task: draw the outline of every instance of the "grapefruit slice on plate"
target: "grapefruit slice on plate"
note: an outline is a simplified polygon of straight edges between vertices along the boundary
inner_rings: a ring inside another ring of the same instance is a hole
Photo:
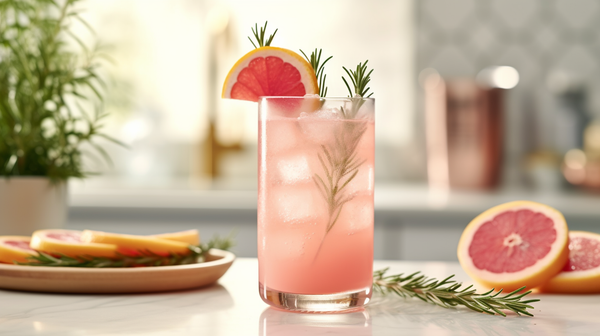
[[[148,251],[160,255],[168,255],[172,253],[177,254],[187,254],[191,252],[188,248],[189,244],[184,242],[164,239],[148,236],[141,236],[124,234],[120,234],[88,230],[84,230],[81,236],[81,240],[88,243],[111,244],[118,246],[118,252],[127,255],[139,255],[141,251]]]
[[[462,234],[458,248],[458,258],[464,270],[476,281],[488,287],[502,288],[506,291],[512,291],[523,286],[530,288],[537,287],[561,271],[568,259],[568,230],[566,222],[562,214],[558,211],[546,205],[529,201],[515,201],[496,206],[484,212],[471,221]]]
[[[175,241],[182,242],[186,243],[190,245],[200,245],[200,238],[198,230],[189,230],[177,232],[161,234],[153,235],[151,237]]]
[[[117,246],[113,244],[103,244],[82,241],[82,232],[73,230],[40,230],[33,233],[31,238],[30,247],[39,251],[54,255],[62,254],[71,257],[83,256],[106,257],[116,257]]]
[[[256,102],[262,96],[303,96],[307,94],[319,94],[317,78],[311,65],[301,56],[288,49],[266,46],[252,50],[237,61],[228,74],[224,82],[222,93],[222,98],[246,100]]]
[[[539,288],[543,292],[555,293],[578,294],[600,293],[600,235],[595,233],[580,231],[571,231],[569,234],[569,258],[561,272]]]
[[[36,251],[30,247],[30,243],[31,237],[21,236],[0,236],[0,263],[4,263],[27,262],[27,257],[34,255],[38,255]]]

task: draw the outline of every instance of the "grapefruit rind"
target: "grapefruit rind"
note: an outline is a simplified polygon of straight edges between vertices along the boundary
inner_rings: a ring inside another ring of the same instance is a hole
[[[477,282],[487,287],[498,289],[502,288],[506,291],[511,291],[521,287],[534,288],[547,281],[561,271],[568,259],[568,228],[562,213],[551,207],[540,203],[529,201],[515,201],[496,206],[484,212],[471,221],[464,230],[459,243],[457,252],[459,261],[466,273]],[[520,271],[511,273],[495,273],[477,268],[469,255],[469,248],[476,231],[482,224],[492,220],[499,214],[508,211],[517,211],[520,210],[529,210],[541,213],[553,221],[557,236],[548,253],[543,258],[538,260],[535,264]]]
[[[247,68],[252,60],[258,57],[264,57],[273,56],[281,58],[285,62],[289,63],[297,69],[301,76],[300,82],[304,84],[306,94],[318,94],[319,91],[317,79],[314,71],[311,65],[301,56],[290,50],[282,48],[266,46],[255,49],[249,52],[237,61],[230,70],[224,81],[222,92],[222,98],[231,98],[231,91],[234,85],[237,81],[238,76],[243,69]]]
[[[158,238],[150,236],[141,236],[103,232],[99,231],[84,230],[81,238],[83,242],[105,244],[113,244],[118,246],[118,252],[129,255],[134,255],[139,253],[139,251],[147,251],[161,255],[168,255],[172,253],[177,254],[187,254],[191,252],[188,247],[189,243]]]
[[[575,294],[585,294],[600,293],[600,267],[580,271],[561,272],[552,278],[537,289],[541,292],[552,293]],[[578,236],[600,241],[600,234],[582,231],[571,231],[568,236]]]
[[[29,244],[32,237],[22,236],[0,236],[0,263],[7,263],[12,264],[16,262],[27,262],[27,258],[34,255],[37,255],[37,252],[5,244],[4,242],[9,241],[14,241],[23,242]]]
[[[161,234],[153,235],[151,237],[169,240],[187,243],[187,244],[192,245],[200,245],[200,238],[198,230],[189,230],[177,232]]]
[[[54,255],[63,255],[71,257],[83,256],[102,257],[116,257],[117,246],[113,244],[105,244],[86,242],[82,242],[64,241],[47,236],[50,234],[62,234],[76,236],[81,236],[81,231],[69,230],[41,230],[34,232],[31,238],[30,247],[35,250]]]

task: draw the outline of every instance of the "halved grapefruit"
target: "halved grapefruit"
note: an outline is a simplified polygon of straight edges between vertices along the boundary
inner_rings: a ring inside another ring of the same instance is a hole
[[[37,255],[37,252],[29,246],[31,237],[21,236],[0,236],[0,263],[11,263],[20,262],[27,262],[27,258],[34,255]]]
[[[83,256],[106,257],[116,257],[117,245],[113,244],[86,242],[82,240],[82,232],[73,230],[40,230],[33,233],[31,238],[30,247],[38,251],[54,255],[65,255],[71,257]]]
[[[190,245],[200,245],[200,238],[198,230],[189,230],[177,232],[161,234],[153,235],[151,237],[175,241],[182,242],[186,243]]]
[[[116,245],[119,253],[130,255],[138,255],[142,251],[148,251],[159,255],[180,254],[187,254],[191,252],[188,247],[188,243],[177,241],[158,238],[150,236],[141,236],[124,234],[120,234],[88,230],[84,230],[81,236],[81,241],[89,243],[108,244],[112,244]]]
[[[571,231],[569,234],[569,258],[561,272],[539,288],[542,292],[558,293],[577,294],[600,293],[600,235],[595,233],[580,231]]]
[[[515,201],[496,206],[484,212],[471,221],[462,234],[458,248],[458,258],[464,270],[476,281],[489,287],[502,288],[506,291],[511,291],[524,286],[531,288],[538,286],[559,273],[566,263],[568,256],[568,230],[566,222],[562,214],[557,210],[543,204],[529,201]]]
[[[227,98],[245,100],[257,102],[260,96],[303,96],[307,94],[318,94],[319,90],[316,75],[311,65],[301,56],[288,49],[266,46],[252,50],[237,61],[228,74],[224,82],[222,93],[222,98]]]

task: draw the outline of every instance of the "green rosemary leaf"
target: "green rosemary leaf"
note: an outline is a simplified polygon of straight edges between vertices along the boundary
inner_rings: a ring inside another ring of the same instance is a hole
[[[326,63],[334,57],[330,56],[321,63],[322,49],[315,49],[311,54],[309,58],[304,51],[300,49],[300,51],[308,62],[310,63],[313,69],[318,80],[319,90],[319,95],[322,97],[326,97],[327,92],[326,81],[326,75],[324,72],[324,68]]]
[[[265,22],[264,26],[259,29],[257,24],[255,24],[255,28],[251,28],[251,30],[256,41],[256,45],[250,36],[248,38],[254,47],[257,48],[266,46],[270,46],[271,43],[274,37],[278,30],[277,28],[270,36],[266,41],[265,38],[266,30],[268,22],[269,21]]]
[[[350,70],[345,67],[342,67],[350,79],[352,86],[352,88],[346,79],[342,75],[342,79],[347,87],[349,93],[349,97],[353,97],[357,96],[362,97],[370,97],[373,93],[367,94],[371,87],[366,87],[371,80],[371,74],[373,73],[373,69],[367,72],[367,66],[368,60],[363,63],[359,63],[354,71]]]
[[[435,304],[447,308],[454,307],[459,305],[475,311],[493,315],[507,316],[503,310],[511,311],[519,315],[534,316],[527,309],[534,309],[530,304],[541,300],[537,299],[521,300],[526,296],[532,291],[523,292],[525,286],[501,297],[502,289],[494,293],[494,289],[478,295],[471,285],[460,291],[461,284],[452,280],[454,274],[440,281],[426,277],[417,272],[406,276],[402,274],[387,276],[388,267],[374,272],[373,277],[374,281],[373,286],[376,291],[384,294],[389,293],[394,293],[402,297],[416,297],[426,302]]]

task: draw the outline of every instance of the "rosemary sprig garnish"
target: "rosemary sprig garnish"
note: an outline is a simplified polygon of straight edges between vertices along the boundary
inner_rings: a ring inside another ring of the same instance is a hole
[[[139,251],[140,254],[136,256],[130,256],[117,253],[116,258],[85,256],[69,257],[64,255],[54,256],[41,252],[38,255],[29,257],[28,262],[22,263],[18,263],[19,265],[34,266],[59,267],[75,267],[98,268],[115,268],[141,266],[163,266],[193,264],[199,262],[203,262],[206,255],[210,249],[215,248],[223,250],[229,250],[233,245],[232,235],[224,238],[216,236],[207,243],[196,246],[189,245],[190,253],[185,255],[177,254],[171,254],[167,256],[157,254],[149,251]]]
[[[374,93],[367,94],[371,87],[366,87],[370,81],[370,77],[374,69],[371,69],[367,74],[367,66],[368,60],[363,63],[358,64],[355,71],[349,70],[345,67],[342,67],[344,71],[348,74],[353,85],[354,90],[352,90],[349,84],[343,75],[342,78],[349,92],[349,97],[357,96],[362,97],[369,98]]]
[[[266,46],[270,46],[271,43],[274,37],[278,30],[278,29],[275,30],[273,34],[272,33],[266,41],[265,39],[265,35],[268,21],[266,21],[264,27],[261,27],[259,31],[257,24],[255,24],[255,27],[251,29],[258,46],[255,44],[251,37],[248,37],[248,38],[254,47],[257,48]]]
[[[353,195],[346,192],[345,187],[357,176],[360,166],[365,162],[357,156],[356,149],[367,127],[366,122],[357,122],[355,123],[345,123],[335,138],[335,143],[331,145],[322,145],[322,152],[318,156],[325,177],[315,173],[313,179],[320,193],[327,202],[329,217],[325,232],[326,237],[338,220],[345,204],[352,200]],[[355,90],[353,95],[346,79],[342,78],[350,92],[350,109],[340,107],[340,111],[344,120],[354,120],[365,100],[364,96],[371,88],[366,86],[370,81],[370,76],[374,70],[367,71],[367,60],[363,63],[359,63],[356,71],[350,71],[343,67],[354,86]],[[317,71],[320,71],[319,64],[321,52],[317,55],[316,50],[311,55],[311,64],[317,65]],[[316,260],[324,241],[324,237],[315,256]],[[371,97],[371,93],[366,97]],[[328,59],[321,66],[325,64]]]
[[[440,281],[425,276],[418,272],[405,276],[401,274],[384,276],[389,267],[375,272],[373,286],[375,291],[382,293],[394,293],[404,298],[415,297],[427,302],[446,308],[454,307],[461,305],[475,311],[493,315],[507,316],[502,310],[508,310],[520,315],[534,316],[526,309],[535,309],[530,303],[541,301],[537,299],[521,300],[532,291],[521,293],[525,288],[525,286],[501,297],[502,289],[494,293],[494,288],[479,295],[471,285],[461,290],[462,284],[452,280],[454,274]]]
[[[300,49],[301,52],[309,63],[310,63],[313,69],[318,80],[319,93],[320,97],[326,97],[327,93],[327,88],[325,84],[326,82],[326,75],[324,72],[324,65],[334,56],[330,56],[323,61],[323,63],[319,63],[321,62],[322,49],[317,50],[316,48],[309,57]]]

